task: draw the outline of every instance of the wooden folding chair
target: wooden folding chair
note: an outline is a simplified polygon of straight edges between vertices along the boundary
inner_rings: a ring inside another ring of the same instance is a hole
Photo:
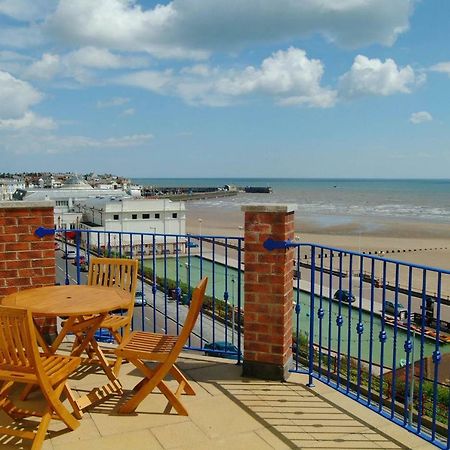
[[[131,302],[127,309],[120,314],[109,314],[101,323],[100,328],[107,329],[112,335],[119,345],[122,341],[122,335],[120,331],[122,328],[123,338],[129,334],[133,315],[135,295],[138,275],[138,261],[133,259],[105,258],[92,257],[90,260],[87,285],[96,286],[118,287],[131,293]],[[85,328],[83,322],[77,322],[71,330],[76,334],[82,332]],[[117,376],[123,358],[117,358],[113,368]],[[74,347],[80,343],[81,338],[80,336],[75,340]],[[88,317],[86,323],[89,324]]]
[[[73,417],[61,402],[60,398],[68,377],[80,364],[82,358],[56,355],[39,355],[35,331],[35,326],[30,312],[24,309],[19,309],[0,306],[0,381],[3,382],[0,389],[0,409],[4,411],[13,419],[21,419],[31,416],[42,417],[37,431],[31,431],[23,430],[23,427],[12,427],[0,426],[0,433],[32,440],[32,449],[40,449],[44,440],[49,423],[52,418],[62,420],[72,431],[79,426],[78,420]],[[39,386],[45,398],[47,404],[44,411],[36,411],[17,407],[9,397],[10,391],[15,383],[23,383],[33,386]]]
[[[119,413],[132,413],[143,400],[149,394],[157,387],[169,401],[164,413],[169,413],[172,407],[181,415],[188,415],[187,411],[180,401],[182,391],[188,395],[196,394],[186,378],[177,367],[175,363],[193,328],[201,309],[208,279],[204,277],[194,290],[187,315],[179,337],[147,332],[131,332],[116,350],[117,356],[125,358],[135,365],[145,376],[134,388],[134,395],[119,408]],[[172,375],[178,383],[178,389],[173,393],[164,381],[168,374]],[[153,361],[158,363],[153,371],[143,361]]]

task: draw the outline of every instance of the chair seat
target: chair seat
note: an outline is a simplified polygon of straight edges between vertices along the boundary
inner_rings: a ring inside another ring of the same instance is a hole
[[[81,361],[81,357],[72,357],[57,355],[41,355],[41,360],[44,371],[46,375],[49,379],[52,385],[56,384],[60,381],[64,379],[80,365]],[[24,383],[37,384],[38,380],[37,374],[33,371],[26,373],[25,371],[17,372],[9,370],[0,370],[0,380],[9,381],[17,381],[18,378],[23,380]]]
[[[130,335],[124,339],[121,346],[116,351],[117,356],[131,356],[141,359],[157,361],[165,358],[173,349],[179,337],[155,333],[138,331],[130,332]]]
[[[188,311],[180,335],[176,336],[138,331],[132,332],[124,338],[115,352],[119,358],[127,358],[145,376],[133,389],[134,395],[120,406],[118,412],[126,414],[134,412],[139,404],[156,388],[167,398],[168,403],[164,413],[169,413],[173,407],[178,414],[187,416],[188,412],[181,402],[180,398],[183,393],[187,395],[195,395],[195,391],[185,376],[176,365],[176,361],[192,330],[200,312],[208,280],[205,276],[193,291]],[[164,381],[169,374],[179,383],[174,393]],[[149,368],[145,363],[146,360],[156,362],[156,367]]]
[[[101,323],[100,328],[105,328],[114,330],[114,331],[119,329],[128,325],[130,318],[126,315],[109,314]],[[94,316],[85,316],[83,321],[76,320],[72,326],[72,332],[79,332],[90,326],[90,321],[96,317]],[[61,325],[64,326],[65,322]]]
[[[123,315],[109,314],[111,315],[106,316],[104,320],[102,322],[100,326],[100,328],[105,328],[115,330],[117,330],[129,324],[130,318],[128,315]]]

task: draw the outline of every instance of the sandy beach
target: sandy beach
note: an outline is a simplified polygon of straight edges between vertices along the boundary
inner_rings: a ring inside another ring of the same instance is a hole
[[[368,218],[360,218],[349,224],[324,227],[313,221],[296,216],[296,240],[307,243],[311,243],[360,252],[382,252],[383,258],[443,269],[450,270],[450,228],[447,224],[405,221],[381,218],[377,218],[375,222],[371,219],[371,227],[366,226]],[[204,207],[198,203],[193,204],[187,203],[187,233],[220,236],[243,236],[244,214],[237,210],[218,210],[208,206]],[[427,293],[431,294],[436,292],[437,280],[437,275],[428,271],[428,280]],[[446,297],[450,296],[450,275],[443,275],[442,280],[442,295]],[[408,280],[408,267],[401,267],[399,275],[399,281],[402,286],[407,286]],[[388,264],[386,278],[391,284],[395,283],[395,264]],[[412,280],[413,288],[420,290],[422,283],[421,275],[416,271]],[[382,263],[377,264],[375,269],[377,278],[382,278]],[[356,271],[359,262],[354,262]],[[348,264],[347,257],[344,265]],[[367,263],[366,270],[370,271]]]
[[[349,224],[324,227],[310,220],[296,217],[296,239],[300,241],[335,247],[350,250],[364,252],[384,251],[389,258],[450,270],[450,226],[446,224],[404,221],[398,221],[380,218],[376,220],[376,225],[369,231],[363,226],[368,219],[362,218],[358,221]],[[240,211],[218,210],[209,207],[202,208],[198,203],[194,205],[187,203],[187,232],[196,234],[200,232],[205,235],[238,236],[243,236],[244,214]]]

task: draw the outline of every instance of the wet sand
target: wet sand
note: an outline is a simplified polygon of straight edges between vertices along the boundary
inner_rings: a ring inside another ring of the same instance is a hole
[[[379,218],[360,218],[350,223],[331,226],[323,226],[314,221],[296,216],[296,239],[305,242],[362,252],[384,252],[384,257],[402,261],[450,270],[450,225],[437,223],[417,222]],[[187,209],[187,232],[195,234],[229,236],[243,236],[244,213],[233,210],[222,210],[189,203],[185,204]]]

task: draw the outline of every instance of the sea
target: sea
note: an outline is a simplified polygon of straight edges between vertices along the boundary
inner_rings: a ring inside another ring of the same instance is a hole
[[[223,188],[226,184],[240,187],[251,186],[269,186],[273,189],[271,194],[251,194],[241,193],[233,197],[221,197],[201,201],[202,208],[220,208],[224,210],[240,210],[241,205],[259,203],[288,203],[296,205],[298,215],[309,218],[324,226],[349,223],[359,218],[372,218],[415,221],[450,224],[450,179],[309,179],[275,178],[137,178],[132,180],[135,184],[171,187],[218,187]],[[199,202],[193,202],[193,208]]]

